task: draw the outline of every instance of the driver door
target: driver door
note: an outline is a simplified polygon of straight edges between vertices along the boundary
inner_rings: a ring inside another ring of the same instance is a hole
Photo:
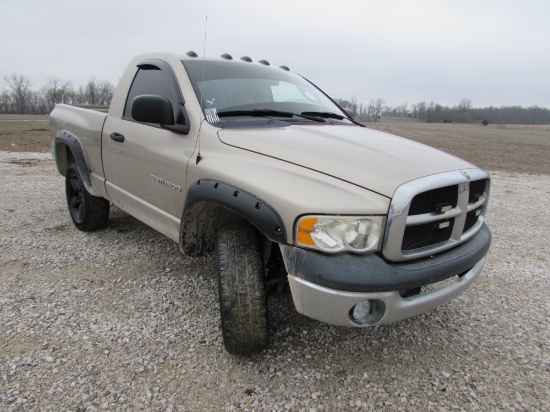
[[[196,138],[162,128],[160,124],[140,123],[132,118],[132,101],[138,95],[155,95],[164,97],[169,100],[172,106],[176,123],[185,121],[183,101],[179,87],[169,65],[163,62],[152,61],[139,66],[130,89],[122,118],[108,117],[102,133],[102,150],[106,187],[109,197],[115,205],[174,240],[178,241],[179,225],[183,210],[186,190],[186,173],[187,163],[194,150]]]

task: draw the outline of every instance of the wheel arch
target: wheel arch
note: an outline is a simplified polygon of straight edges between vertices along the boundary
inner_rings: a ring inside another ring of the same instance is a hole
[[[69,165],[74,162],[76,164],[82,180],[87,190],[91,192],[91,180],[89,171],[81,144],[77,137],[72,133],[66,130],[61,130],[56,135],[54,143],[54,151],[57,169],[61,175],[66,176]]]
[[[214,249],[217,236],[217,229],[220,222],[226,222],[237,219],[244,219],[257,228],[265,237],[274,242],[286,243],[286,232],[283,221],[274,208],[260,198],[241,189],[220,181],[206,179],[197,181],[189,186],[180,227],[179,240],[180,248],[185,255],[199,256]]]

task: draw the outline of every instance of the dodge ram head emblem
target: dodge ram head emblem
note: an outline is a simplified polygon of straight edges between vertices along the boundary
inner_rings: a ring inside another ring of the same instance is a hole
[[[469,174],[465,171],[461,171],[462,174],[469,180],[471,180],[471,178]]]

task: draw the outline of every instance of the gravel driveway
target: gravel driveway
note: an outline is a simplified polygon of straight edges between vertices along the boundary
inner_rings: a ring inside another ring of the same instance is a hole
[[[550,176],[492,172],[493,180],[488,219],[494,238],[487,265],[479,281],[464,295],[437,310],[400,323],[365,329],[348,329],[325,325],[296,314],[289,293],[270,297],[272,347],[265,353],[251,357],[234,357],[224,352],[219,324],[215,257],[191,258],[182,257],[176,244],[114,207],[110,225],[104,230],[85,234],[75,229],[66,210],[63,180],[47,154],[0,152],[0,411],[23,410],[152,410],[156,411],[239,410],[467,410],[550,410],[550,358],[549,354],[550,270]]]

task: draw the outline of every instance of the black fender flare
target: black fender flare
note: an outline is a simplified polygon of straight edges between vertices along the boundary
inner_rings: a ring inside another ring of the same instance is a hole
[[[69,167],[69,160],[67,156],[66,150],[63,150],[62,146],[65,145],[69,148],[72,153],[81,177],[86,189],[90,189],[92,185],[89,171],[80,141],[78,139],[74,134],[66,130],[61,130],[56,135],[54,143],[54,151],[57,167],[60,174],[66,176],[68,165]]]
[[[260,198],[246,191],[226,183],[209,179],[203,179],[195,182],[189,186],[180,227],[179,239],[180,247],[184,254],[201,255],[207,250],[214,240],[215,233],[203,229],[207,226],[212,227],[217,221],[217,209],[224,208],[245,219],[254,226],[266,237],[273,242],[286,243],[286,230],[282,219],[275,209]]]

